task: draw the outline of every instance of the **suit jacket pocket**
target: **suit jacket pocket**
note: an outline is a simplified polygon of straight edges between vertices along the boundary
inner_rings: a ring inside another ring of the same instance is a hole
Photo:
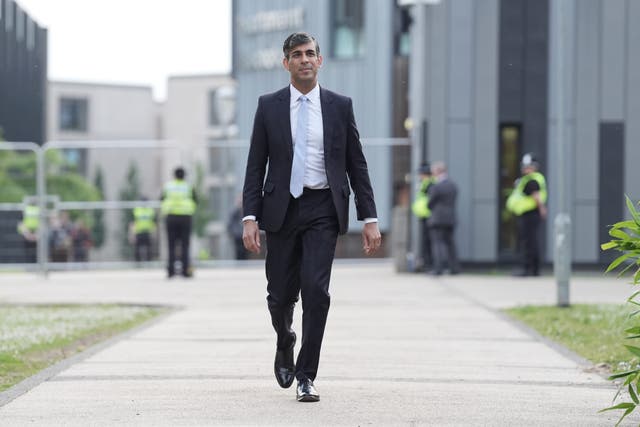
[[[264,194],[268,194],[272,192],[275,188],[275,186],[272,182],[266,181],[263,187],[263,192]]]

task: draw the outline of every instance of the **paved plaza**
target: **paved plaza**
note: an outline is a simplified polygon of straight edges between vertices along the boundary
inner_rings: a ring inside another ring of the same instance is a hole
[[[555,346],[507,319],[499,309],[522,304],[554,304],[556,292],[553,277],[517,279],[498,275],[463,275],[434,278],[419,274],[397,274],[387,261],[336,264],[331,287],[332,301],[316,386],[321,396],[320,403],[297,403],[294,388],[279,389],[272,372],[275,341],[265,301],[265,275],[259,263],[239,268],[198,270],[193,280],[166,280],[161,270],[144,270],[52,273],[46,280],[34,274],[0,273],[0,303],[124,303],[169,305],[176,309],[151,324],[116,338],[31,379],[0,396],[0,426],[47,425],[82,426],[140,425],[163,426],[242,425],[379,425],[612,426],[620,414],[596,412],[610,403],[616,389],[577,357]],[[622,302],[631,293],[629,285],[612,277],[593,274],[572,279],[571,302]],[[300,303],[293,326],[300,332]]]

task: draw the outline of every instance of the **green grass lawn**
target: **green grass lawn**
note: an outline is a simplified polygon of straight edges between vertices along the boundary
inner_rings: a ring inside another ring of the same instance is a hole
[[[103,305],[26,305],[22,306],[0,305],[0,392],[45,368],[90,346],[138,325],[166,310],[158,308],[137,306]]]
[[[595,364],[606,363],[613,372],[627,370],[631,366],[636,366],[639,360],[628,352],[624,345],[640,346],[640,340],[626,340],[624,330],[636,325],[640,325],[640,314],[629,318],[629,314],[635,309],[630,305],[603,305],[574,305],[567,308],[561,308],[553,306],[527,306],[504,310],[510,315],[526,324],[544,336],[565,346]]]

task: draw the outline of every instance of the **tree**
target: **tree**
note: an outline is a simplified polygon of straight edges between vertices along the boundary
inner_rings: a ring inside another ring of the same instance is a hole
[[[196,164],[196,173],[194,185],[194,189],[198,201],[198,205],[193,217],[194,231],[197,237],[205,237],[206,226],[208,222],[215,218],[211,211],[209,198],[204,188],[204,169],[201,163]]]
[[[93,210],[93,219],[92,238],[94,247],[98,248],[102,247],[105,241],[106,228],[104,218],[104,212],[100,209]],[[94,184],[99,193],[100,199],[104,201],[104,185],[102,168],[98,167],[95,174]]]
[[[0,202],[21,203],[24,197],[36,195],[36,184],[37,162],[35,153],[6,150],[0,150]],[[57,195],[61,201],[96,201],[101,200],[101,195],[97,188],[82,176],[71,169],[59,150],[49,150],[45,153],[46,179],[46,191],[48,195]],[[82,215],[87,216],[85,212],[79,211],[71,212],[72,219]],[[88,224],[93,224],[92,218],[84,218]]]
[[[119,199],[123,201],[131,201],[140,199],[140,189],[139,176],[137,166],[134,162],[131,162],[127,174],[125,182],[119,193]],[[128,236],[129,225],[133,220],[133,211],[130,209],[126,209],[122,211],[121,220],[121,226],[118,231],[118,240],[120,241],[121,249],[121,254],[124,259],[133,259],[133,248],[129,241],[129,234]]]

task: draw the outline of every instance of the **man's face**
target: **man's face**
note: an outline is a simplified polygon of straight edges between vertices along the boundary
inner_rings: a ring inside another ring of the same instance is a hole
[[[289,54],[289,58],[284,58],[283,63],[284,67],[290,72],[292,83],[298,83],[304,85],[311,83],[316,83],[318,71],[322,63],[322,56],[316,54],[315,46],[315,42],[311,42],[295,47]]]

